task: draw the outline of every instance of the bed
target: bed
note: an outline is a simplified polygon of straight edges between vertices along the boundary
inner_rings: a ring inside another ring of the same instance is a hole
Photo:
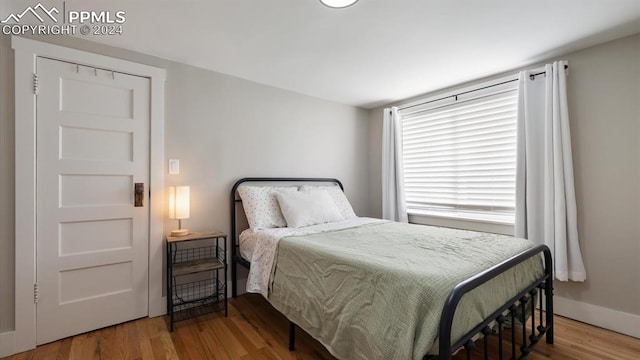
[[[484,341],[484,358],[489,359],[487,340],[493,334],[497,335],[497,358],[524,358],[542,337],[553,344],[553,312],[551,256],[546,246],[534,246],[528,241],[499,235],[417,225],[403,224],[352,216],[345,207],[337,206],[339,214],[324,215],[329,221],[307,225],[303,220],[287,217],[297,227],[283,225],[281,220],[262,218],[258,220],[274,223],[265,228],[247,229],[247,222],[256,224],[255,204],[251,205],[253,213],[243,211],[243,195],[248,206],[254,199],[246,195],[248,189],[269,191],[275,185],[281,190],[279,200],[304,195],[305,187],[336,195],[335,189],[344,190],[339,180],[324,178],[245,178],[236,182],[231,190],[232,264],[232,295],[237,297],[237,265],[249,268],[247,291],[260,293],[290,321],[289,350],[295,349],[295,328],[301,328],[319,341],[335,356],[342,359],[427,359],[432,358],[447,359],[463,348],[469,356],[477,341]],[[282,213],[290,215],[295,208],[287,208],[287,203],[282,203]],[[270,213],[269,207],[261,202],[257,208]],[[504,329],[516,324],[528,324],[513,327],[510,332]],[[537,307],[546,311],[534,312]],[[512,338],[504,340],[506,333]]]

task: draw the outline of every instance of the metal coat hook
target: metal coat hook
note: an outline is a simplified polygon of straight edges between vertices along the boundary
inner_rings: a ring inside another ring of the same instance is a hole
[[[111,76],[112,80],[115,80],[115,74],[113,70],[111,72]]]
[[[78,73],[79,73],[79,65],[77,64],[75,64],[75,72]]]
[[[99,69],[95,68],[94,69],[94,76],[98,77],[97,76],[97,70]]]

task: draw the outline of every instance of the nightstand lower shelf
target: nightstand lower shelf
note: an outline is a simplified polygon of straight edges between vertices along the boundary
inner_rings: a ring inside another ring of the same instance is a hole
[[[174,322],[195,318],[204,315],[224,310],[225,308],[224,302],[218,302],[214,303],[210,303],[196,306],[184,309],[185,310],[174,311],[173,315],[174,317]]]
[[[225,284],[220,281],[216,281],[216,287],[210,279],[207,279],[175,285],[172,294],[172,299],[173,321],[179,321],[218,311],[225,309]]]

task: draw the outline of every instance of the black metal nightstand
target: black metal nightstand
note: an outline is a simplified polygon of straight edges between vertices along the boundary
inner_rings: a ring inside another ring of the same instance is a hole
[[[227,266],[226,262],[227,234],[214,230],[202,232],[193,232],[185,236],[166,236],[167,264],[167,303],[170,325],[170,331],[173,331],[174,322],[184,320],[217,311],[224,310],[226,316],[228,315],[227,292]]]

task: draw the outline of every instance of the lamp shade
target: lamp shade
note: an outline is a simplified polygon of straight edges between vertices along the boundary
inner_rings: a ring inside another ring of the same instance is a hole
[[[169,189],[169,219],[188,219],[190,216],[190,186],[170,186]]]

